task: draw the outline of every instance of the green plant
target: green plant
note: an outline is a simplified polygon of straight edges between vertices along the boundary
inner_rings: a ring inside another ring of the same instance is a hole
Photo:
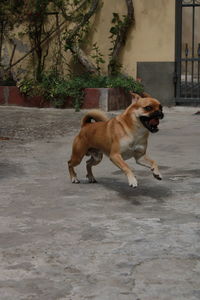
[[[32,92],[34,87],[35,87],[35,81],[33,79],[29,79],[25,78],[23,79],[17,83],[18,88],[19,88],[21,93],[28,96],[32,96]]]
[[[25,79],[21,81],[18,85],[22,93],[28,96],[34,96],[39,95],[50,101],[54,106],[61,109],[64,105],[67,97],[71,97],[73,101],[73,105],[75,109],[75,111],[79,111],[81,106],[83,102],[85,88],[116,88],[114,87],[124,88],[126,92],[132,91],[141,94],[144,90],[142,84],[131,77],[120,75],[114,77],[86,74],[81,76],[71,77],[64,78],[54,70],[47,73],[43,73],[42,78],[40,82],[36,81],[33,79]]]
[[[51,102],[55,107],[60,108],[63,106],[66,100],[67,94],[66,81],[62,80],[62,79],[58,73],[53,70],[54,71],[52,71],[48,73],[43,73],[40,84],[43,88],[44,91],[43,96],[43,97]]]
[[[107,87],[113,88],[118,87],[124,88],[126,92],[132,91],[136,93],[141,94],[144,90],[143,85],[139,82],[135,80],[130,76],[126,76],[119,74],[118,76],[114,77],[108,77],[107,83]]]
[[[115,87],[124,88],[126,92],[133,91],[139,94],[141,94],[144,90],[143,86],[140,82],[133,79],[133,77],[120,74],[116,76],[108,76],[84,74],[84,75],[77,77],[80,81],[82,86],[82,88],[117,88]]]
[[[42,78],[39,82],[33,79],[24,79],[18,83],[18,85],[20,92],[30,97],[39,95],[44,97],[44,98],[52,103],[54,107],[58,108],[62,108],[64,106],[67,97],[71,97],[73,101],[73,105],[76,111],[80,110],[81,105],[84,94],[83,89],[83,82],[82,78],[77,77],[73,78],[62,78],[58,73],[52,72],[42,74]]]

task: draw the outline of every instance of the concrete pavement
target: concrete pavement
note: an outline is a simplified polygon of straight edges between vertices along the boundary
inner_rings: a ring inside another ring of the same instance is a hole
[[[135,170],[139,185],[137,189],[130,188],[124,175],[106,158],[94,170],[98,184],[87,184],[84,161],[77,169],[82,184],[76,185],[70,183],[66,167],[66,163],[70,155],[73,137],[78,132],[80,119],[84,112],[76,113],[72,110],[43,109],[8,107],[0,107],[0,136],[11,138],[0,142],[0,275],[0,300],[161,300],[200,300],[200,161],[199,157],[200,143],[200,115],[193,115],[198,109],[184,108],[165,109],[165,118],[160,125],[160,131],[149,138],[149,155],[157,160],[163,177],[163,181],[157,181],[148,170],[138,166],[131,159],[129,163]]]

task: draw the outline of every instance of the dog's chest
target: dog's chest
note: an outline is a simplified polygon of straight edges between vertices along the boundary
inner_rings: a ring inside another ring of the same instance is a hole
[[[125,160],[130,158],[133,157],[135,152],[140,151],[138,152],[143,152],[145,149],[145,142],[144,137],[145,133],[144,130],[140,130],[133,136],[132,137],[128,136],[125,137],[120,140],[120,151],[122,155],[122,156]]]

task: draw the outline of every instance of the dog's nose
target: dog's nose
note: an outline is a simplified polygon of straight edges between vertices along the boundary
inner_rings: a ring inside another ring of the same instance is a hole
[[[163,119],[164,117],[164,115],[162,111],[160,110],[155,111],[152,115],[152,117],[159,118],[159,119]]]

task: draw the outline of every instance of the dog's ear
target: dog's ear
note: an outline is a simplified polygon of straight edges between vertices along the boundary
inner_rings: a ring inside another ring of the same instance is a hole
[[[140,95],[139,95],[136,93],[130,92],[130,93],[132,97],[132,103],[136,102],[141,98]]]
[[[152,98],[151,95],[145,92],[144,91],[141,95],[142,98]]]

